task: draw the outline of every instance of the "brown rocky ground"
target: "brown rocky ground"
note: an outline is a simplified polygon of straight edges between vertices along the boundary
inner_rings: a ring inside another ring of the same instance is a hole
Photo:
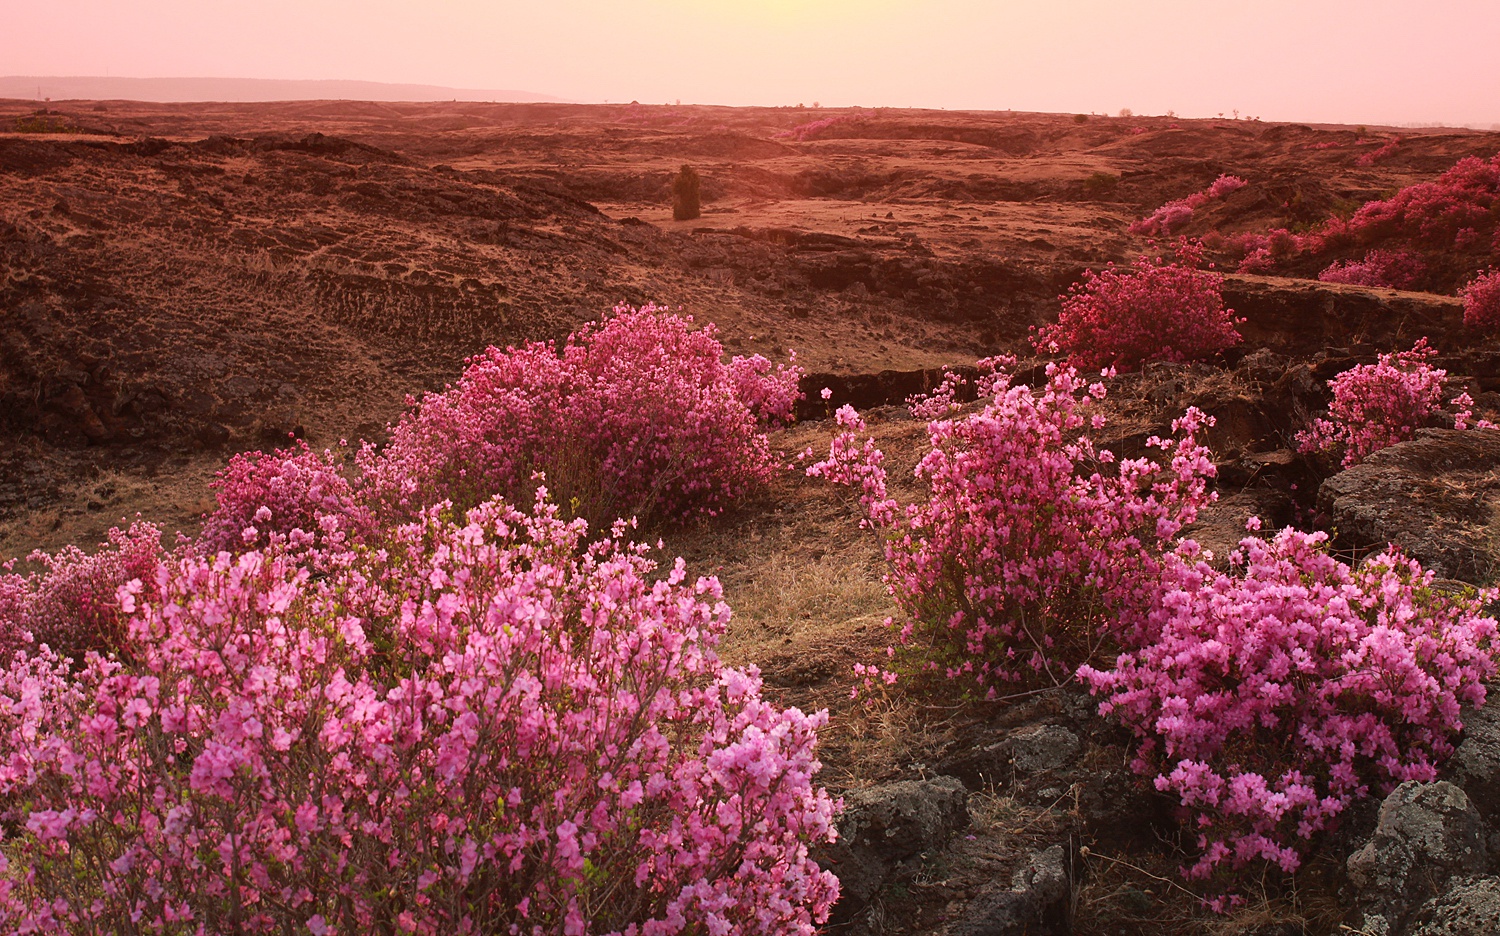
[[[187,533],[212,501],[206,483],[233,451],[274,446],[295,433],[317,445],[378,436],[410,395],[441,387],[484,345],[557,338],[618,302],[660,301],[717,323],[729,350],[781,357],[791,347],[821,385],[863,406],[894,465],[914,464],[926,434],[896,403],[932,375],[873,375],[963,363],[1003,350],[1026,352],[1027,329],[1056,317],[1058,295],[1089,265],[1130,260],[1149,245],[1126,229],[1132,221],[1231,172],[1250,185],[1198,212],[1186,234],[1305,226],[1441,172],[1462,156],[1500,151],[1500,134],[1404,131],[1398,156],[1366,167],[1356,157],[1389,131],[1244,122],[880,110],[803,135],[787,131],[841,112],[785,109],[333,102],[240,105],[65,102],[39,115],[28,102],[1,103],[0,190],[0,559],[97,539],[120,516],[137,513]],[[873,660],[887,643],[880,549],[840,493],[789,472],[758,500],[709,525],[667,532],[667,551],[721,577],[737,617],[725,653],[736,663],[758,663],[778,701],[833,711],[825,742],[825,783],[845,793],[957,775],[968,789],[967,832],[929,842],[873,877],[872,896],[829,932],[1004,933],[996,919],[1017,862],[1062,844],[1073,881],[1067,897],[1075,933],[1335,933],[1348,918],[1337,843],[1294,882],[1269,881],[1232,917],[1205,914],[1175,876],[1183,854],[1170,811],[1127,775],[1124,737],[1092,715],[1087,699],[1063,690],[1000,709],[902,698],[850,703],[851,663]],[[1150,367],[1112,383],[1113,444],[1130,451],[1191,404],[1213,413],[1222,502],[1197,531],[1221,555],[1253,511],[1275,522],[1318,522],[1317,486],[1332,468],[1294,455],[1291,435],[1323,404],[1328,377],[1426,335],[1444,355],[1438,362],[1493,415],[1500,401],[1500,346],[1464,333],[1453,297],[1234,275],[1224,288],[1247,343],[1207,365]],[[672,221],[670,181],[684,163],[703,177],[703,217]],[[831,426],[809,419],[774,439],[786,454],[827,446]]]

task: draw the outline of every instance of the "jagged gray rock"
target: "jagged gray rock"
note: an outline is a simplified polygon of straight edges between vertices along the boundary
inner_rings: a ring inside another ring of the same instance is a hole
[[[1465,710],[1463,717],[1464,724],[1463,739],[1446,765],[1446,772],[1453,782],[1461,787],[1482,816],[1492,820],[1500,816],[1500,705],[1491,703],[1474,710]]]
[[[1350,880],[1358,892],[1357,903],[1364,915],[1362,929],[1372,936],[1401,936],[1406,919],[1426,901],[1443,893],[1451,878],[1482,873],[1486,864],[1483,820],[1462,789],[1446,781],[1424,784],[1408,780],[1391,793],[1382,804],[1377,828],[1369,842],[1346,861]]]
[[[1009,887],[997,883],[986,888],[970,903],[964,916],[949,930],[950,936],[1063,936],[1072,932],[1072,877],[1068,864],[1068,852],[1059,844],[1032,855],[1026,864],[1015,872]]]
[[[1081,740],[1069,729],[1057,725],[1040,725],[1016,731],[1009,739],[1012,758],[1016,771],[1022,774],[1036,774],[1051,770],[1060,770],[1072,764],[1078,757],[1081,751]]]
[[[1466,880],[1451,886],[1445,893],[1428,901],[1417,914],[1407,936],[1494,936],[1500,932],[1500,879],[1491,876]]]
[[[900,862],[942,846],[955,831],[969,825],[968,792],[960,780],[944,776],[916,781],[898,781],[845,795],[845,810],[839,822],[839,840],[818,856],[823,866],[832,870],[840,879],[841,897],[834,910],[834,922],[849,920],[868,904]]]
[[[1375,452],[1359,464],[1324,481],[1318,491],[1318,507],[1331,515],[1338,542],[1349,547],[1379,547],[1391,541],[1438,575],[1478,584],[1494,573],[1500,558],[1496,553],[1500,522],[1495,518],[1500,496],[1500,430],[1422,429],[1415,439]]]

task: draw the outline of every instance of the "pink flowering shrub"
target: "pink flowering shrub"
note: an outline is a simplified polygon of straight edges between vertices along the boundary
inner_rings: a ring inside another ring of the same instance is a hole
[[[1364,167],[1372,166],[1384,160],[1398,151],[1402,141],[1399,135],[1387,141],[1379,148],[1361,154],[1356,160],[1357,165]]]
[[[236,454],[209,485],[217,491],[217,507],[206,519],[197,544],[211,554],[222,550],[234,552],[266,546],[271,534],[286,534],[297,528],[309,532],[317,531],[319,514],[331,514],[351,520],[363,514],[354,492],[331,451],[314,452],[300,439],[295,446],[270,453],[258,452]]]
[[[1328,381],[1333,397],[1326,417],[1317,418],[1297,435],[1300,452],[1324,452],[1340,457],[1343,467],[1350,467],[1376,451],[1412,438],[1440,408],[1445,370],[1432,367],[1428,362],[1436,353],[1423,338],[1410,351],[1381,354],[1376,365],[1357,365]]]
[[[116,594],[120,587],[133,579],[154,582],[153,573],[163,554],[158,527],[140,519],[125,530],[111,528],[105,541],[92,555],[71,544],[54,554],[34,552],[27,559],[44,567],[25,576],[8,571],[0,575],[0,660],[8,659],[15,650],[46,644],[60,656],[81,658],[86,651],[108,652],[120,649],[125,636],[127,616],[121,612]]]
[[[1142,257],[1130,268],[1121,270],[1111,265],[1099,274],[1089,270],[1062,298],[1062,310],[1058,323],[1040,328],[1032,340],[1038,351],[1062,352],[1074,366],[1093,370],[1104,367],[1134,368],[1151,360],[1188,361],[1208,357],[1240,342],[1232,311],[1224,307],[1221,290],[1222,276],[1196,268],[1202,259],[1201,246],[1182,241],[1173,262]]]
[[[1388,199],[1369,201],[1347,219],[1332,217],[1316,230],[1297,235],[1283,228],[1263,234],[1247,233],[1232,240],[1233,254],[1241,258],[1240,272],[1267,272],[1296,258],[1363,245],[1401,244],[1427,252],[1430,267],[1444,266],[1438,259],[1440,252],[1483,252],[1487,245],[1491,253],[1500,255],[1500,154],[1488,160],[1466,156],[1435,180],[1407,186]]]
[[[119,660],[92,655],[75,675],[48,652],[16,657],[0,674],[0,804],[8,835],[0,846],[0,910],[7,931],[86,934],[132,927],[164,933],[663,934],[716,933],[811,934],[837,896],[837,881],[808,857],[808,844],[833,839],[836,804],[814,784],[816,731],[826,720],[762,701],[757,673],[723,668],[713,653],[730,616],[715,579],[687,582],[681,561],[662,579],[638,550],[611,539],[584,545],[582,521],[564,523],[545,504],[528,516],[494,500],[449,524],[443,504],[390,534],[385,550],[350,550],[330,535],[317,544],[324,572],[313,576],[288,546],[301,532],[238,556],[182,553],[118,590],[131,652]]]
[[[839,114],[804,123],[775,134],[776,138],[803,141],[818,138],[826,130],[863,119],[863,113],[858,112],[851,114]]]
[[[1079,673],[1104,700],[1100,711],[1120,717],[1141,739],[1135,769],[1154,774],[1156,788],[1177,796],[1197,831],[1201,856],[1187,872],[1191,878],[1263,861],[1294,872],[1315,833],[1328,827],[1354,799],[1387,791],[1402,780],[1431,781],[1460,727],[1460,706],[1484,703],[1484,682],[1496,673],[1496,622],[1479,610],[1486,599],[1451,598],[1431,588],[1432,574],[1396,554],[1385,553],[1353,571],[1324,552],[1325,535],[1286,528],[1272,540],[1244,539],[1228,574],[1197,560],[1197,544],[1189,542],[1162,565],[1163,590],[1150,615],[1157,639],[1120,657],[1109,671],[1085,666]]]
[[[1247,186],[1246,181],[1238,177],[1227,174],[1222,174],[1204,191],[1205,201],[1222,198]]]
[[[905,401],[909,412],[914,418],[929,421],[940,419],[955,414],[963,405],[961,399],[967,380],[960,372],[946,371],[940,384],[927,393],[920,393],[909,396]]]
[[[1365,242],[1382,237],[1398,236],[1436,247],[1451,247],[1458,233],[1466,228],[1487,232],[1495,230],[1497,221],[1493,208],[1500,200],[1500,154],[1488,161],[1473,157],[1464,158],[1432,182],[1419,183],[1403,188],[1389,199],[1369,202],[1360,208],[1349,221],[1349,227],[1357,239]]]
[[[1148,603],[1161,555],[1212,496],[1205,488],[1215,469],[1195,434],[1212,420],[1193,409],[1174,425],[1176,439],[1150,441],[1161,450],[1160,463],[1142,458],[1116,462],[1111,452],[1097,450],[1082,429],[1103,427],[1103,415],[1087,416],[1088,405],[1104,396],[1104,386],[1085,387],[1073,369],[1051,365],[1047,387],[1034,391],[1024,385],[1000,389],[982,413],[929,423],[931,449],[915,470],[930,490],[925,500],[903,507],[887,494],[883,454],[870,438],[859,438],[864,425],[852,408],[844,407],[828,458],[808,469],[808,474],[859,488],[869,524],[883,532],[890,569],[885,582],[906,617],[896,648],[913,670],[970,681],[991,695],[1009,683],[1066,680],[1104,644],[1134,632]]]
[[[905,399],[909,413],[915,418],[930,422],[954,415],[961,410],[966,401],[990,396],[1009,385],[1009,374],[1017,364],[1017,357],[1002,354],[978,360],[974,366],[978,372],[970,389],[970,379],[960,372],[945,371],[942,382],[927,393],[914,394]]]
[[[1180,228],[1191,221],[1196,208],[1185,199],[1170,201],[1160,206],[1151,214],[1131,224],[1128,229],[1133,233],[1149,236],[1169,236],[1173,229]]]
[[[798,384],[803,371],[795,363],[795,351],[788,364],[774,364],[760,354],[732,357],[729,366],[729,377],[733,384],[735,395],[742,401],[757,420],[769,425],[783,425],[792,422],[796,403],[803,397]]]
[[[1245,180],[1223,173],[1206,189],[1183,198],[1163,204],[1150,215],[1130,225],[1130,232],[1151,236],[1166,236],[1171,234],[1173,229],[1181,227],[1191,220],[1196,209],[1213,200],[1222,198],[1246,185]]]
[[[362,494],[383,516],[408,517],[427,505],[447,498],[464,509],[499,493],[513,499],[529,498],[540,473],[565,510],[603,528],[617,517],[676,518],[714,514],[769,478],[776,466],[758,422],[786,419],[795,400],[800,368],[748,358],[726,364],[712,325],[695,331],[691,322],[650,304],[642,309],[618,306],[613,317],[571,335],[560,355],[542,342],[504,350],[492,348],[474,358],[457,384],[416,404],[395,427],[390,447],[378,453],[367,447],[358,460],[363,471]]]
[[[32,593],[33,578],[13,573],[13,564],[7,563],[0,573],[0,659],[7,659],[17,650],[30,644],[33,637],[25,617]]]
[[[1500,270],[1492,269],[1483,273],[1464,288],[1461,293],[1464,305],[1464,324],[1471,329],[1492,333],[1500,330]]]
[[[1411,288],[1426,272],[1426,263],[1420,256],[1410,251],[1376,249],[1369,251],[1361,261],[1338,261],[1325,268],[1318,276],[1319,281],[1346,284],[1401,289]]]

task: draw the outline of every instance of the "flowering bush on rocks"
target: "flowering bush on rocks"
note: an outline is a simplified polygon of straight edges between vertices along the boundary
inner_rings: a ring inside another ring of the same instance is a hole
[[[530,516],[492,500],[452,523],[445,503],[390,533],[382,550],[354,549],[298,531],[237,556],[184,551],[118,588],[129,652],[116,659],[92,654],[75,674],[51,651],[16,656],[0,674],[0,807],[7,832],[0,849],[0,916],[13,932],[549,934],[811,933],[837,896],[837,881],[807,857],[808,844],[833,839],[836,804],[814,785],[816,732],[826,719],[764,702],[757,673],[723,668],[713,652],[730,616],[715,579],[688,582],[681,561],[662,579],[638,550],[612,538],[585,545],[583,522],[563,523],[544,503]],[[311,575],[299,550],[319,551],[322,573]]]
[[[1410,288],[1426,273],[1426,264],[1420,256],[1409,251],[1397,251],[1378,249],[1369,251],[1361,261],[1338,261],[1323,270],[1318,277],[1320,281],[1345,284],[1402,289]]]
[[[120,649],[126,632],[127,615],[122,613],[115,593],[130,580],[141,580],[154,588],[154,569],[163,555],[159,527],[139,519],[124,530],[115,527],[108,531],[107,540],[92,555],[71,544],[51,555],[37,550],[27,558],[43,568],[24,576],[13,572],[11,563],[0,576],[0,660],[7,659],[17,650],[46,644],[61,657],[81,658],[86,651],[111,651]]]
[[[1490,269],[1480,275],[1463,289],[1461,293],[1464,304],[1464,322],[1466,326],[1477,331],[1492,333],[1500,331],[1500,270]]]
[[[930,488],[926,499],[903,508],[887,493],[883,454],[870,438],[860,439],[863,423],[851,407],[843,407],[829,457],[808,469],[809,474],[860,488],[867,521],[886,536],[887,584],[905,616],[896,647],[914,670],[970,681],[992,696],[1009,684],[1065,681],[1103,645],[1126,635],[1138,641],[1161,555],[1212,496],[1205,488],[1215,469],[1195,434],[1212,421],[1194,408],[1173,425],[1177,438],[1150,440],[1161,451],[1160,462],[1141,458],[1118,461],[1108,450],[1097,450],[1082,429],[1103,427],[1103,415],[1086,413],[1090,403],[1105,396],[1102,383],[1086,387],[1073,369],[1051,365],[1045,389],[995,386],[996,396],[981,413],[929,423],[930,450],[915,471]]]
[[[739,358],[726,365],[712,325],[696,331],[691,322],[650,304],[644,308],[616,307],[613,317],[571,335],[560,355],[542,342],[504,350],[492,348],[471,360],[459,383],[414,405],[395,428],[390,446],[379,453],[368,447],[359,455],[366,497],[383,516],[409,516],[428,504],[448,498],[463,509],[499,493],[514,499],[528,498],[540,473],[564,509],[604,527],[617,517],[674,518],[716,514],[747,491],[766,482],[776,466],[758,420],[775,421],[789,417],[801,371],[794,364],[774,368],[763,358]]]
[[[1361,153],[1356,159],[1356,165],[1363,167],[1372,166],[1384,160],[1398,151],[1402,141],[1398,135],[1390,139],[1377,149]]]
[[[1427,363],[1436,353],[1423,338],[1411,350],[1380,355],[1377,364],[1355,366],[1328,381],[1333,397],[1326,417],[1317,418],[1297,435],[1300,452],[1324,452],[1341,457],[1342,466],[1351,467],[1376,451],[1410,439],[1440,408],[1446,371]],[[1460,406],[1473,403],[1465,394],[1453,401]],[[1468,411],[1460,411],[1461,429],[1467,425]]]
[[[1120,717],[1142,739],[1135,768],[1155,775],[1155,787],[1178,797],[1197,831],[1201,856],[1187,873],[1196,878],[1263,860],[1288,872],[1297,869],[1313,835],[1333,822],[1352,801],[1407,780],[1430,781],[1460,727],[1460,706],[1484,703],[1484,682],[1496,672],[1496,622],[1479,611],[1492,594],[1474,599],[1450,598],[1431,588],[1432,573],[1390,551],[1353,570],[1324,552],[1325,535],[1285,529],[1269,541],[1245,538],[1229,573],[1217,572],[1201,561],[1191,541],[1162,564],[1163,591],[1150,616],[1156,640],[1120,656],[1109,671],[1085,666],[1079,673],[1104,700],[1100,711]]]
[[[1243,258],[1238,268],[1242,272],[1266,273],[1297,257],[1358,246],[1400,244],[1427,252],[1429,261],[1441,254],[1500,254],[1500,154],[1492,158],[1465,157],[1434,180],[1406,186],[1389,198],[1366,202],[1350,218],[1330,217],[1318,229],[1298,234],[1281,227],[1265,233],[1245,233],[1229,240],[1234,253]],[[1429,269],[1453,265],[1450,257],[1433,263]],[[1393,151],[1394,141],[1378,153]]]
[[[294,530],[317,531],[319,514],[333,515],[352,520],[365,514],[332,451],[314,452],[300,439],[295,446],[270,452],[237,453],[209,486],[217,491],[217,508],[206,517],[197,544],[208,553],[223,551],[237,552],[265,546],[272,534],[286,534]]]
[[[816,139],[823,135],[823,132],[842,125],[855,123],[864,119],[862,114],[857,107],[854,113],[834,115],[807,122],[774,134],[777,138],[804,141]]]
[[[1059,322],[1039,329],[1032,341],[1039,351],[1062,352],[1074,366],[1086,369],[1113,367],[1130,369],[1152,360],[1183,362],[1211,356],[1240,342],[1232,311],[1225,308],[1221,292],[1222,276],[1198,269],[1202,259],[1202,246],[1184,241],[1178,246],[1174,262],[1142,257],[1129,269],[1118,269],[1111,265],[1101,272],[1085,271],[1082,281],[1074,284],[1063,298]]]
[[[1222,198],[1246,185],[1245,180],[1228,174],[1221,174],[1206,190],[1163,204],[1150,215],[1130,225],[1130,232],[1152,236],[1166,236],[1171,234],[1173,229],[1180,227],[1190,221],[1196,209],[1215,199]]]
[[[1472,157],[1463,158],[1433,181],[1406,186],[1389,199],[1368,202],[1349,221],[1350,229],[1359,240],[1368,241],[1377,237],[1397,235],[1438,247],[1452,246],[1461,231],[1468,229],[1488,233],[1496,228],[1496,218],[1492,209],[1500,200],[1500,154],[1489,160]]]

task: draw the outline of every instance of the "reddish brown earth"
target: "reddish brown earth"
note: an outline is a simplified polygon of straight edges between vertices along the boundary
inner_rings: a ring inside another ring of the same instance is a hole
[[[212,502],[206,482],[234,451],[276,446],[294,432],[319,446],[380,435],[408,395],[442,387],[484,345],[559,338],[618,303],[661,302],[717,323],[729,351],[781,357],[792,347],[805,368],[834,378],[964,363],[1006,349],[1029,355],[1028,328],[1056,319],[1059,295],[1086,267],[1131,260],[1150,245],[1126,228],[1164,202],[1201,190],[1223,172],[1245,178],[1247,187],[1200,210],[1183,234],[1302,229],[1440,173],[1462,157],[1500,152],[1500,133],[1402,130],[1398,153],[1370,167],[1356,161],[1394,130],[1216,120],[880,110],[801,139],[785,131],[841,112],[750,108],[320,102],[173,105],[0,102],[0,409],[0,559],[98,538],[118,517],[135,512],[184,532]],[[873,660],[887,641],[879,549],[839,494],[791,474],[734,517],[670,534],[667,549],[722,577],[736,616],[727,656],[764,667],[770,692],[786,704],[833,708],[824,781],[842,791],[926,772],[1030,719],[1094,730],[1067,699],[1045,699],[1000,713],[896,699],[874,709],[848,703],[851,662]],[[1323,402],[1324,382],[1342,369],[1429,335],[1453,376],[1492,414],[1500,400],[1500,346],[1465,333],[1454,297],[1232,275],[1224,288],[1247,343],[1216,362],[1122,376],[1112,388],[1116,443],[1133,448],[1192,403],[1214,413],[1224,506],[1200,531],[1221,552],[1253,510],[1280,524],[1310,513],[1323,466],[1293,456],[1290,437]],[[1124,834],[1086,821],[1091,778],[1122,774],[1122,738],[1086,736],[1085,774],[991,780],[978,797],[976,830],[882,899],[883,932],[939,932],[981,885],[1027,849],[1064,840],[1091,848],[1077,932],[1276,932],[1288,920],[1310,932],[1337,932],[1336,858],[1317,856],[1299,889],[1269,884],[1236,923],[1206,916],[1177,890],[1174,856],[1158,823]],[[915,462],[923,428],[890,408],[870,417],[895,465]],[[684,163],[702,176],[703,217],[672,221],[671,180]],[[786,453],[828,444],[828,424],[809,420],[774,440]]]

